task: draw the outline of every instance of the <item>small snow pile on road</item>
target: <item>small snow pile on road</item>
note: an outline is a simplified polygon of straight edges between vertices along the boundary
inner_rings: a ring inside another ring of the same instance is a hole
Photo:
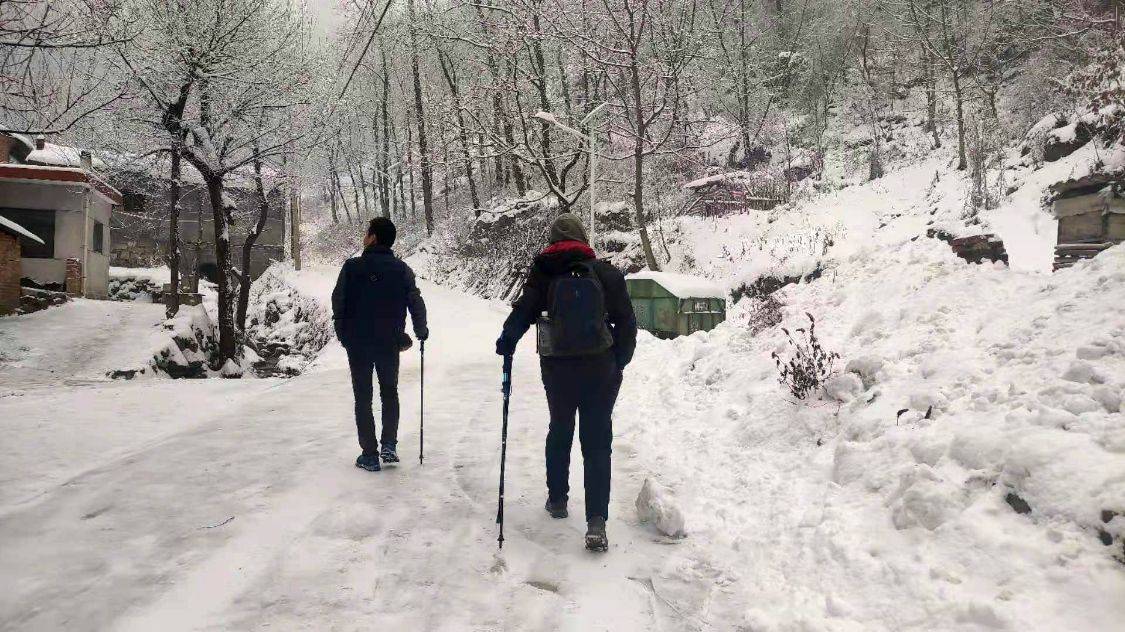
[[[627,370],[616,424],[625,443],[693,510],[693,538],[666,563],[667,581],[701,565],[730,580],[734,608],[754,629],[901,629],[903,620],[920,629],[1111,629],[1125,617],[1125,576],[1125,316],[1125,245],[1052,275],[1014,271],[1000,264],[967,265],[936,240],[923,238],[889,247],[858,247],[846,258],[828,261],[821,279],[779,289],[782,323],[753,335],[733,306],[730,319],[716,330],[667,341],[641,335],[635,360]],[[800,327],[806,312],[815,315],[824,347],[841,354],[843,368],[822,396],[796,402],[781,384],[770,354],[787,348],[780,326]],[[850,604],[843,613],[828,602]],[[778,603],[802,605],[778,611]]]
[[[331,315],[328,306],[321,303],[317,298],[305,295],[292,281],[293,269],[287,264],[274,264],[253,285],[248,309],[246,331],[248,342],[262,359],[253,365],[256,373],[270,375],[296,375],[313,359],[332,337]]]
[[[635,502],[638,519],[642,522],[651,523],[661,533],[667,536],[676,538],[685,537],[685,520],[683,514],[672,498],[669,492],[651,479],[646,478],[638,495]]]

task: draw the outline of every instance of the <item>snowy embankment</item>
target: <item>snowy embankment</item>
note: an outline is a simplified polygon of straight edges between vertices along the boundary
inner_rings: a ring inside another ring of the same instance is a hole
[[[724,605],[707,618],[764,630],[817,629],[1009,629],[1014,630],[1113,629],[1125,615],[1125,430],[1125,246],[1052,276],[1015,272],[999,265],[967,265],[936,240],[918,239],[892,249],[864,248],[828,267],[820,280],[779,290],[784,327],[806,327],[806,311],[816,316],[821,342],[859,375],[840,380],[830,397],[796,403],[781,384],[770,353],[788,351],[779,325],[752,336],[746,325],[752,302],[734,307],[729,321],[714,332],[667,342],[644,336],[628,373],[618,413],[639,423],[618,424],[622,434],[685,508],[689,542],[664,568],[668,580],[700,569],[684,567],[687,560],[708,559],[705,575],[717,581],[711,597]]]

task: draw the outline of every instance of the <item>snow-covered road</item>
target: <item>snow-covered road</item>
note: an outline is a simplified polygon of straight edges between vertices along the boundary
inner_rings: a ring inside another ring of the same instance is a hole
[[[0,518],[0,628],[7,630],[352,629],[453,630],[599,630],[695,628],[654,591],[653,575],[672,545],[637,524],[631,506],[640,485],[625,445],[617,452],[610,555],[594,555],[582,550],[580,470],[573,472],[572,518],[554,522],[543,513],[542,449],[547,417],[535,357],[525,344],[516,360],[509,447],[506,545],[497,553],[495,517],[500,425],[499,363],[491,346],[504,314],[498,306],[427,285],[434,335],[427,348],[426,462],[417,464],[419,354],[410,352],[402,368],[403,423],[400,447],[404,463],[377,474],[353,467],[356,450],[347,367],[342,351],[334,342],[308,373],[288,381],[263,380],[179,382],[156,380],[88,385],[78,389],[21,389],[9,379],[0,386],[19,395],[0,398],[5,436],[41,447],[53,464],[37,468],[25,449],[0,454],[0,479],[13,482],[21,493],[3,495]],[[111,425],[123,444],[92,451],[57,435],[97,434],[97,428],[55,418],[55,412],[67,406]],[[153,419],[167,422],[166,434],[139,429],[144,441],[127,440],[129,426],[149,427]],[[10,429],[32,423],[38,428],[13,435]],[[172,398],[169,384],[188,389]]]

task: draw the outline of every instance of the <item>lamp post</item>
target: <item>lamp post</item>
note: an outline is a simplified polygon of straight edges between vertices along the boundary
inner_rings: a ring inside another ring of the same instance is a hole
[[[584,133],[561,122],[554,114],[542,111],[535,113],[532,117],[551,124],[583,141],[587,146],[589,169],[589,222],[588,229],[591,247],[596,245],[595,206],[596,202],[595,190],[596,184],[596,158],[597,154],[596,141],[596,135],[594,131],[594,119],[609,102],[604,102],[594,108],[580,121],[579,125],[586,128],[588,132]]]

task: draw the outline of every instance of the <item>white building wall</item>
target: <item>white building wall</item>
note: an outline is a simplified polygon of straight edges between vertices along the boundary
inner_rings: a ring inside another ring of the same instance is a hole
[[[87,293],[91,298],[105,298],[108,294],[108,272],[111,243],[110,224],[112,205],[83,185],[0,181],[0,207],[56,211],[54,259],[22,259],[23,275],[44,283],[65,283],[65,262],[69,257],[83,261],[84,246],[88,243],[90,247],[86,273]],[[93,252],[93,233],[95,220],[104,224],[104,255]],[[82,204],[87,198],[90,202],[88,227]]]

